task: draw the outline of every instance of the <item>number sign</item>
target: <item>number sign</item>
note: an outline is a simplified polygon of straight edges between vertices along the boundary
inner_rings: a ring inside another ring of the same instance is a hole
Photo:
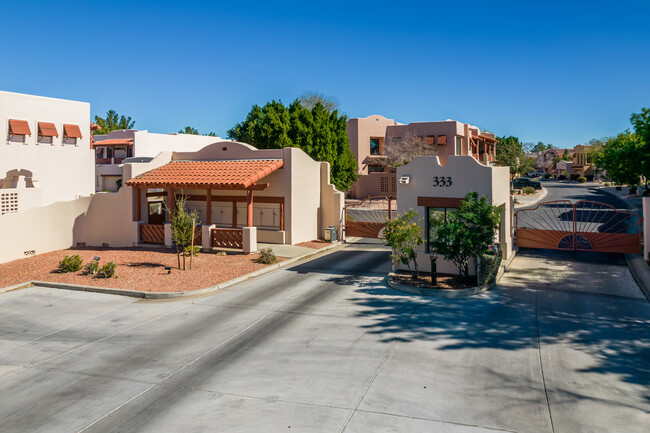
[[[433,179],[433,187],[450,187],[452,184],[452,179],[451,177],[439,176],[434,176]]]

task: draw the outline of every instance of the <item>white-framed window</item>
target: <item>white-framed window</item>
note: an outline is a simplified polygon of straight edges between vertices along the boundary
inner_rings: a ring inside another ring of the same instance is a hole
[[[462,137],[458,136],[456,136],[455,139],[455,155],[462,155]]]

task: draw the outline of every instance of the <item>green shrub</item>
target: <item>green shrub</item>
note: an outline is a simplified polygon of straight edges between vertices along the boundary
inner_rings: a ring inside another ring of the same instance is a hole
[[[609,187],[611,186],[610,182],[605,182],[604,185],[605,187]]]
[[[117,267],[115,263],[111,261],[105,264],[106,265],[101,266],[97,272],[97,278],[112,278],[114,275]]]
[[[264,248],[259,252],[259,256],[257,260],[256,261],[257,263],[268,264],[272,264],[277,262],[277,258],[273,252],[272,248]]]
[[[191,255],[195,257],[198,256],[198,255],[201,250],[201,246],[199,246],[195,245]],[[191,252],[193,246],[189,245],[184,248],[184,252],[186,256],[189,256]]]
[[[218,256],[224,256],[228,255],[225,253],[227,252],[221,251],[214,253]]]
[[[57,269],[60,272],[66,273],[79,271],[82,267],[83,261],[79,255],[73,255],[71,256],[66,256],[60,261],[59,261]]]
[[[522,189],[523,194],[530,195],[535,193],[535,188],[530,186],[527,186]]]
[[[563,174],[561,175],[560,175],[556,178],[559,180],[565,180],[567,179],[565,175]]]
[[[576,173],[572,173],[571,175],[570,173],[570,180],[575,181],[580,177],[580,175]]]
[[[97,261],[90,261],[84,268],[84,275],[88,275],[89,276],[94,275],[98,272],[99,268],[99,265]]]
[[[502,259],[501,253],[498,255],[492,255],[486,254],[482,255],[480,259],[479,272],[479,283],[481,286],[489,284],[495,282],[496,278]]]
[[[587,181],[586,177],[581,176],[576,179],[579,183],[585,183]]]

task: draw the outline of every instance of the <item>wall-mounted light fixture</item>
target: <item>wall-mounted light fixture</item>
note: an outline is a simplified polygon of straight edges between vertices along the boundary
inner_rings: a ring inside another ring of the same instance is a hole
[[[410,176],[402,176],[401,178],[400,176],[399,183],[402,184],[409,184],[410,182]]]

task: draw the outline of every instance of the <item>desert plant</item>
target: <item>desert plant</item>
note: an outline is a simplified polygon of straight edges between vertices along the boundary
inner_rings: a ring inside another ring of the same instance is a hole
[[[89,276],[95,275],[99,271],[99,266],[98,262],[94,260],[85,265],[83,274]]]
[[[422,236],[423,231],[421,226],[415,222],[410,222],[418,215],[414,210],[410,210],[392,220],[387,220],[384,232],[386,242],[392,249],[391,259],[396,266],[399,263],[406,264],[410,271],[413,262],[414,270],[414,278],[419,278],[419,271],[417,263],[417,247],[424,243]]]
[[[585,183],[587,181],[586,177],[582,176],[580,176],[575,179],[580,183]]]
[[[115,263],[111,261],[104,265],[99,268],[96,274],[97,278],[112,278],[114,275],[117,267]]]
[[[482,256],[488,248],[494,241],[495,234],[500,222],[500,207],[489,204],[485,195],[479,199],[477,192],[469,192],[455,212],[447,213],[446,218],[442,216],[431,218],[430,223],[436,227],[435,234],[431,244],[435,251],[454,263],[458,268],[461,275],[469,278],[469,259]]]
[[[534,194],[535,192],[535,188],[530,186],[527,186],[522,189],[523,194],[528,195]]]
[[[83,261],[79,255],[74,255],[70,256],[65,256],[58,264],[57,268],[59,272],[67,273],[79,271],[82,267]]]
[[[265,248],[261,250],[260,249],[259,256],[256,261],[257,263],[266,264],[272,264],[277,262],[277,258],[275,254],[273,252],[272,248]]]

